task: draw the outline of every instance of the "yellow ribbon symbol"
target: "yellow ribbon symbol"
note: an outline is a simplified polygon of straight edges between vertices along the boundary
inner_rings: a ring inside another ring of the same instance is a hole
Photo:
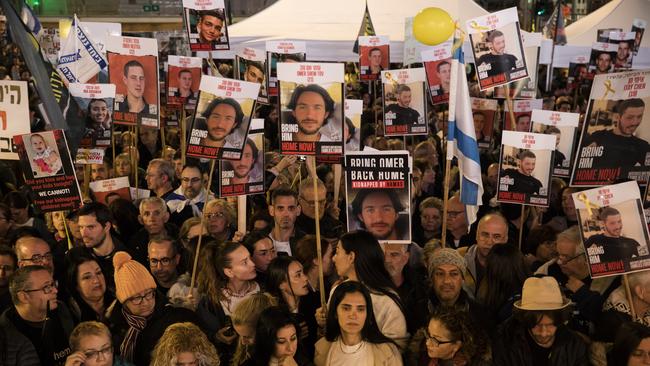
[[[475,30],[482,31],[486,31],[490,29],[489,27],[479,25],[477,21],[474,20],[470,22],[470,27]]]
[[[598,209],[599,207],[598,205],[590,201],[585,193],[584,192],[579,194],[578,194],[577,198],[579,198],[577,199],[585,204],[585,205],[590,218],[594,215],[592,214],[594,209]]]
[[[398,85],[398,82],[394,79],[393,78],[391,73],[389,72],[385,72],[385,77],[387,80],[389,82],[395,85]]]
[[[612,88],[612,84],[611,80],[607,79],[609,80],[605,80],[604,85],[606,89],[602,99],[607,99],[607,97],[610,92],[615,95],[616,91]]]

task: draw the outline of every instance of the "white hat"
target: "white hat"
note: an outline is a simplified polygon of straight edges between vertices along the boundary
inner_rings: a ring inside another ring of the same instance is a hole
[[[516,301],[514,305],[517,309],[534,311],[539,310],[558,310],[567,307],[570,303],[569,299],[564,298],[557,282],[553,277],[549,276],[543,277],[532,277],[527,279],[523,286],[522,296],[521,300]]]

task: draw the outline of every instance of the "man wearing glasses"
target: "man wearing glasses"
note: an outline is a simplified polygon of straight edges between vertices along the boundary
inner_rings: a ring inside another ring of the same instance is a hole
[[[469,235],[469,226],[467,222],[467,218],[464,204],[460,200],[459,194],[455,194],[448,200],[447,217],[446,245],[451,248],[457,249],[461,247],[467,247],[473,244],[473,242]]]
[[[18,267],[22,267],[30,265],[39,265],[44,267],[58,280],[63,280],[64,273],[63,266],[59,269],[55,267],[54,256],[48,243],[40,238],[32,236],[23,236],[16,241],[15,248],[18,261]],[[63,285],[59,289],[59,300],[66,302],[69,298],[69,293]],[[58,264],[63,264],[62,262]]]
[[[203,171],[199,165],[192,163],[187,163],[183,168],[181,175],[181,185],[174,192],[179,197],[167,201],[167,205],[171,213],[171,218],[172,222],[179,226],[188,218],[200,216],[204,206],[208,192],[203,185]],[[208,199],[214,198],[210,192]]]
[[[476,295],[478,287],[485,273],[487,264],[487,258],[491,250],[496,245],[508,243],[508,221],[503,215],[497,212],[491,212],[482,217],[477,226],[476,243],[467,249],[467,247],[459,248],[459,253],[464,256],[468,275],[465,279],[465,288],[471,294]]]
[[[326,230],[331,233],[342,233],[343,225],[341,222],[330,215],[327,209],[327,197],[325,184],[319,179],[317,182],[317,188],[318,194],[315,194],[313,187],[313,178],[310,177],[306,179],[303,179],[299,187],[299,204],[301,208],[301,213],[296,220],[296,228],[305,233],[315,235],[315,219],[316,215],[315,211],[317,203],[319,206],[319,216],[321,233]],[[337,238],[339,235],[335,235]]]
[[[166,295],[171,287],[176,281],[178,277],[178,266],[180,262],[180,255],[177,247],[171,239],[167,237],[159,237],[150,240],[148,246],[148,256],[149,268],[156,281],[158,291]]]
[[[117,302],[107,315],[116,350],[123,359],[136,365],[149,365],[152,351],[168,326],[180,322],[191,322],[198,325],[198,319],[194,312],[185,308],[166,306],[166,299],[156,291],[157,285],[153,277],[143,265],[136,261],[126,252],[117,252],[113,259]]]
[[[74,326],[74,322],[69,312],[65,306],[57,301],[57,283],[48,269],[40,265],[28,265],[18,269],[10,279],[10,292],[14,306],[4,312],[0,320],[4,327],[9,323],[29,340],[35,348],[42,365],[64,365],[66,358],[71,352],[68,342],[68,338]]]

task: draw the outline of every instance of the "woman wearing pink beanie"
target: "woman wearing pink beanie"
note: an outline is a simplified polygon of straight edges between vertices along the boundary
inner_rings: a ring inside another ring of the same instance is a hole
[[[118,252],[113,256],[114,274],[117,300],[109,308],[107,317],[117,353],[126,360],[137,365],[150,365],[151,352],[167,327],[172,324],[182,322],[191,322],[198,325],[198,319],[192,311],[182,308],[175,308],[169,305],[165,297],[157,293],[155,280],[146,268],[125,252]]]

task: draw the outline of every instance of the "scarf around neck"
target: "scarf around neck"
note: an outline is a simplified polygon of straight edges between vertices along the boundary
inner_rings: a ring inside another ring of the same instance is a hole
[[[145,328],[147,324],[147,320],[145,317],[137,316],[132,314],[124,307],[122,307],[122,313],[126,320],[129,328],[123,341],[120,346],[120,355],[126,360],[133,363],[133,358],[136,344],[138,337],[141,331]]]

